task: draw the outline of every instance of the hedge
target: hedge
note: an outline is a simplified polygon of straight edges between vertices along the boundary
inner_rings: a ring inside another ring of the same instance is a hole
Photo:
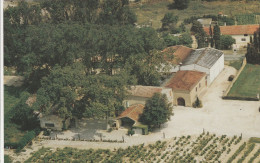
[[[40,129],[35,129],[31,131],[30,131],[22,137],[22,138],[19,142],[15,143],[10,142],[4,143],[4,147],[10,147],[17,150],[15,151],[18,152],[19,152],[30,142],[40,133]]]
[[[229,96],[223,96],[222,99],[231,100],[238,100],[251,101],[260,101],[256,98],[248,97],[243,97]]]

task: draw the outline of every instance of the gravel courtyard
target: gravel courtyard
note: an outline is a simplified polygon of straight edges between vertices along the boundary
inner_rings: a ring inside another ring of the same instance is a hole
[[[62,133],[57,133],[58,138],[77,138],[80,133],[80,138],[89,139],[100,139],[101,134],[103,139],[122,140],[122,136],[128,142],[140,143],[150,141],[155,141],[162,138],[164,134],[167,139],[175,136],[190,135],[195,135],[200,134],[203,130],[220,135],[225,134],[229,136],[242,134],[244,138],[256,137],[260,137],[260,114],[258,110],[260,103],[259,101],[247,101],[227,100],[223,100],[221,97],[230,83],[227,79],[230,75],[234,75],[237,71],[233,67],[225,66],[224,70],[221,73],[208,89],[202,100],[203,104],[203,108],[193,109],[195,108],[184,107],[180,106],[174,107],[174,115],[168,123],[162,125],[161,129],[156,129],[153,133],[146,136],[141,136],[143,135],[129,137],[125,135],[128,130],[120,130],[109,133],[102,130],[87,130],[85,128],[81,131],[74,132],[74,130],[70,130]]]

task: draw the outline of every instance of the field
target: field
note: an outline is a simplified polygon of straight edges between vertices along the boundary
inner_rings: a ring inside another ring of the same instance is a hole
[[[15,143],[13,142],[18,142],[21,137],[25,134],[25,132],[20,130],[20,126],[10,122],[11,110],[14,105],[19,101],[19,97],[20,95],[24,90],[24,88],[19,87],[21,88],[9,87],[5,86],[4,89],[4,128],[4,133],[5,131],[4,137],[4,141],[6,142],[10,142]]]
[[[216,15],[220,12],[231,17],[232,17],[239,14],[248,13],[258,13],[260,8],[260,2],[254,1],[256,2],[247,2],[249,3],[238,1],[232,2],[228,1],[222,2],[224,1],[218,2],[211,2],[191,1],[189,6],[187,9],[183,10],[169,10],[167,6],[168,5],[173,2],[170,0],[168,1],[166,0],[163,1],[154,3],[148,3],[133,5],[132,7],[133,11],[137,14],[137,23],[140,24],[149,24],[149,21],[152,22],[152,27],[156,29],[160,28],[161,26],[161,22],[160,22],[166,12],[171,12],[178,16],[180,21],[179,24],[186,18],[188,18],[192,16],[200,16],[212,14]]]
[[[237,80],[234,84],[229,93],[228,92],[228,96],[237,97],[243,97],[248,98],[246,97],[256,98],[257,93],[259,93],[260,95],[260,65],[257,65],[247,64],[244,69],[241,73]]]
[[[260,144],[247,142],[244,141],[241,136],[227,137],[226,135],[218,136],[207,132],[195,137],[188,136],[176,137],[166,141],[157,141],[156,143],[147,145],[141,144],[141,145],[129,147],[125,149],[120,148],[112,150],[104,149],[92,150],[94,149],[83,150],[71,148],[57,149],[43,148],[33,154],[26,162],[96,162],[190,162],[215,162],[219,161],[224,162],[241,162],[245,161],[247,162],[260,161]]]

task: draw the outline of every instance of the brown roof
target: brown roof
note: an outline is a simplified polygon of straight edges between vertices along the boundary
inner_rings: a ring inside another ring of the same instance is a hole
[[[189,91],[203,78],[206,74],[202,72],[194,71],[178,71],[173,78],[171,78],[169,82],[166,85],[166,87],[172,88],[174,92],[174,90],[189,90]]]
[[[138,121],[141,114],[143,113],[144,109],[144,105],[140,104],[135,104],[137,105],[133,105],[129,107],[119,116],[116,118],[118,119],[122,118],[127,117],[135,121]]]
[[[138,86],[131,86],[130,90],[127,91],[133,96],[143,97],[148,98],[152,97],[155,93],[162,93],[160,92],[164,89],[162,87],[146,86],[136,85]]]
[[[220,26],[220,30],[222,35],[239,35],[250,34],[254,34],[254,32],[255,32],[259,29],[259,25],[234,25],[232,26]],[[204,27],[204,31],[209,35],[209,27]],[[212,26],[212,30],[213,32],[213,28]]]
[[[184,61],[191,53],[193,50],[193,49],[180,45],[176,45],[178,46],[173,46],[165,48],[162,52],[166,55],[164,56],[166,60],[175,64],[179,64],[179,63]],[[173,58],[171,58],[172,56],[173,54]]]

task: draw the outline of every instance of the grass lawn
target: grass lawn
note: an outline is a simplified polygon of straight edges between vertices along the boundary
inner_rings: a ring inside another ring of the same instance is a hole
[[[167,0],[159,2],[132,5],[132,9],[137,15],[137,23],[140,24],[148,24],[149,21],[153,22],[152,23],[152,27],[156,29],[160,28],[161,26],[161,22],[160,22],[166,12],[171,12],[178,16],[180,21],[179,24],[186,18],[188,18],[192,16],[201,16],[209,14],[213,14],[215,15],[219,13],[220,12],[231,17],[237,15],[237,14],[250,13],[258,13],[259,11],[260,5],[260,1],[251,2],[245,3],[247,2],[234,1],[236,2],[225,1],[211,2],[191,1],[189,6],[187,9],[183,10],[169,10],[167,6],[167,5],[172,3],[172,0]]]
[[[14,105],[19,101],[19,97],[20,95],[24,90],[24,88],[20,87],[9,87],[5,86],[4,89],[4,141],[7,142],[18,142],[20,139],[25,133],[25,132],[20,130],[20,126],[10,122],[11,110]]]
[[[229,66],[233,67],[237,70],[239,70],[241,68],[242,64],[242,60],[238,60],[240,61],[231,61],[229,64]]]
[[[260,95],[260,65],[257,65],[247,64],[244,69],[241,73],[237,80],[234,84],[229,93],[228,92],[228,96],[241,97],[249,97],[256,98],[257,93],[259,93]]]

